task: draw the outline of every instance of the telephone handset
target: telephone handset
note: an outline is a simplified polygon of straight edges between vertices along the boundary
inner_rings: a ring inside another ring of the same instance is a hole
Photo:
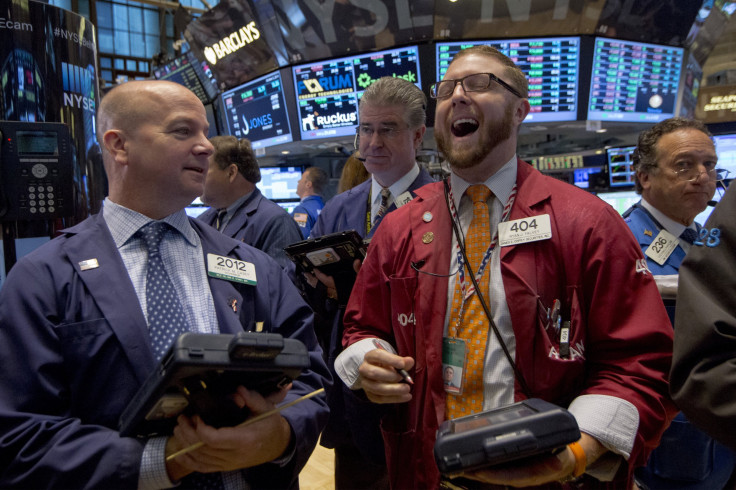
[[[43,220],[75,215],[72,195],[73,177],[72,146],[68,127],[61,123],[38,122],[0,121],[0,202],[0,221]]]

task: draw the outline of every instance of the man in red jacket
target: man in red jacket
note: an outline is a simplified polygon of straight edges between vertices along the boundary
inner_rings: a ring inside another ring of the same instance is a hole
[[[335,367],[348,387],[364,390],[370,401],[394,405],[382,425],[391,482],[394,488],[435,488],[443,480],[432,457],[437,427],[460,405],[461,409],[475,382],[480,405],[470,413],[502,406],[534,396],[567,408],[575,417],[583,435],[579,441],[557,455],[540,457],[532,462],[464,474],[464,478],[500,485],[529,486],[576,479],[586,486],[607,484],[617,488],[630,488],[632,468],[642,465],[676,411],[668,397],[666,375],[671,360],[672,330],[643,255],[620,216],[612,208],[590,194],[543,175],[515,157],[518,130],[529,111],[526,79],[515,63],[491,47],[483,46],[462,50],[451,63],[443,80],[432,87],[432,96],[437,99],[435,134],[439,148],[451,164],[452,174],[446,182],[430,184],[417,191],[417,199],[388,216],[371,243],[345,314],[344,350]],[[493,235],[479,268],[467,269],[456,237],[467,235],[475,211],[465,189],[480,183],[492,191],[486,201],[489,233]],[[481,317],[487,333],[480,350],[482,368],[475,375],[465,362],[470,355],[470,340],[464,339],[466,302],[473,294],[468,278],[477,275],[480,291],[490,307]],[[463,390],[453,392],[444,388],[443,366],[462,368]],[[408,370],[415,384],[404,383],[398,369]],[[490,331],[488,317],[493,318],[499,333]]]

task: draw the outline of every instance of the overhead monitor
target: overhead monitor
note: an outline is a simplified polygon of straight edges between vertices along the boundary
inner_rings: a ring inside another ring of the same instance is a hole
[[[609,183],[610,187],[614,188],[633,187],[635,184],[635,172],[633,168],[633,153],[637,146],[628,146],[624,147],[619,147],[609,148],[606,150],[608,163]]]
[[[633,205],[641,200],[641,195],[638,194],[633,190],[598,193],[596,195],[609,204],[621,215]]]
[[[183,85],[191,90],[205,104],[209,103],[217,97],[217,89],[211,78],[206,75],[201,62],[190,52],[175,59],[164,65],[154,69],[153,74],[155,79],[168,80]]]
[[[729,171],[728,179],[732,179],[736,178],[736,134],[728,134],[724,135],[717,135],[713,137],[716,148],[716,152],[718,156],[718,163],[717,167],[725,169]]]
[[[655,123],[674,116],[683,62],[683,48],[596,37],[594,49],[587,119],[592,120]]]
[[[276,201],[277,204],[285,210],[289,214],[293,213],[294,209],[300,204],[300,200],[287,200],[285,201]]]
[[[358,102],[366,88],[383,76],[399,77],[412,82],[421,88],[417,45],[323,61],[318,63],[296,66],[292,68],[300,122],[300,132],[302,140],[309,140],[329,137],[353,135],[358,124]]]
[[[185,213],[190,217],[195,218],[197,217],[209,209],[209,207],[201,201],[198,196],[190,205],[185,208]]]
[[[258,78],[226,91],[222,95],[222,99],[228,134],[232,135],[238,138],[247,138],[251,143],[253,149],[263,148],[274,145],[286,143],[293,141],[280,71],[276,71],[270,74]]]
[[[531,110],[524,122],[572,121],[578,118],[578,92],[580,45],[580,37],[552,37],[547,38],[449,42],[436,43],[436,80],[441,80],[455,54],[463,49],[480,44],[491,45],[513,60],[526,75],[529,85],[529,99]]]
[[[269,199],[276,201],[297,201],[300,199],[296,192],[297,184],[301,178],[304,168],[300,166],[269,166],[260,168],[261,177],[261,181],[256,185],[264,196]]]
[[[590,189],[590,179],[591,175],[601,172],[603,170],[599,167],[583,167],[581,168],[575,168],[573,171],[573,182],[575,186],[585,189]]]

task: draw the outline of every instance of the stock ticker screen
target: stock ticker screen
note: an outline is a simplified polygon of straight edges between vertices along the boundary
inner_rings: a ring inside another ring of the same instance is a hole
[[[264,148],[269,146],[291,142],[293,140],[289,122],[280,72],[276,71],[226,91],[222,95],[222,100],[228,127],[229,134],[239,138],[247,138],[251,143],[253,149]]]
[[[595,42],[587,120],[592,120],[655,123],[673,116],[675,112],[684,52],[683,48],[618,40],[606,38],[596,38]]]
[[[436,46],[436,54],[437,80],[441,80],[455,54],[466,48],[481,44],[493,46],[510,58],[520,67],[527,77],[529,85],[529,99],[531,110],[524,122],[572,121],[577,119],[580,46],[580,37],[557,37],[555,38],[520,39],[485,41],[439,42]]]
[[[330,137],[353,135],[358,124],[358,102],[364,91],[374,82],[384,76],[399,77],[414,83],[421,89],[417,46],[406,47],[364,54],[293,67],[296,101],[299,113],[301,138],[307,140]]]
[[[171,81],[183,85],[192,91],[201,100],[203,104],[207,104],[216,98],[217,94],[217,89],[212,81],[205,73],[201,62],[196,59],[191,52],[175,59],[164,65],[154,69],[153,76],[157,79]]]

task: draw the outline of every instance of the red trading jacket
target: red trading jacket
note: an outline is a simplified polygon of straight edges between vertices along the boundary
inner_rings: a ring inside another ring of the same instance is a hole
[[[550,214],[552,239],[501,248],[501,269],[516,341],[516,361],[534,396],[565,407],[576,397],[583,394],[603,394],[625,399],[639,409],[639,428],[626,471],[619,471],[616,488],[629,480],[634,467],[643,465],[676,411],[667,394],[667,378],[672,352],[672,329],[655,284],[640,249],[622,218],[607,204],[584,191],[545,176],[520,160],[517,175],[518,193],[509,220]],[[382,426],[392,488],[437,488],[440,476],[432,454],[436,430],[444,419],[445,399],[441,369],[443,331],[447,300],[447,280],[414,271],[410,262],[426,261],[420,270],[448,275],[451,249],[451,225],[441,183],[432,183],[416,191],[417,199],[388,215],[374,237],[352,293],[345,316],[344,347],[367,337],[381,337],[396,346],[399,355],[414,357],[412,401],[396,405]],[[562,301],[563,318],[571,318],[571,347],[576,350],[567,360],[555,355],[560,344],[545,328],[546,309],[556,297]],[[429,231],[435,236],[429,244],[421,239]],[[516,382],[515,399],[525,398]],[[431,213],[431,221],[422,219],[427,210]]]

